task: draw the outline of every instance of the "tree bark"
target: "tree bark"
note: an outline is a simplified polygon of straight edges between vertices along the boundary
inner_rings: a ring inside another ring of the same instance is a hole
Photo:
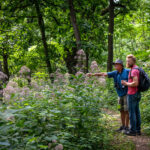
[[[9,80],[10,75],[8,67],[8,56],[7,52],[3,49],[3,63],[4,67],[3,65],[4,72],[7,76],[8,77],[7,80]]]
[[[79,50],[81,47],[81,40],[79,31],[78,26],[76,20],[76,16],[74,7],[73,0],[68,0],[70,12],[71,22],[74,30],[74,34],[76,39],[77,50]]]
[[[67,50],[67,57],[65,59],[66,63],[69,73],[74,74],[75,74],[77,70],[76,71],[75,65],[76,67],[77,60],[75,59],[76,53],[80,48],[81,50],[81,39],[79,30],[76,19],[76,13],[75,11],[73,2],[75,1],[71,0],[68,0],[69,7],[70,13],[70,18],[72,26],[73,26],[74,34],[76,41],[76,48],[74,47],[72,47],[72,52],[69,52],[69,50]]]
[[[107,71],[112,71],[113,57],[113,40],[114,26],[114,1],[113,0],[109,0],[110,3],[109,8],[109,27],[108,31],[109,29],[108,34],[108,54],[107,67]]]
[[[7,82],[6,81],[9,79],[5,77],[1,79],[0,82],[0,106],[3,100],[3,84]],[[3,72],[2,66],[2,62],[0,60],[0,72]]]
[[[0,104],[3,98],[3,92],[2,83],[0,81]],[[0,60],[0,70],[2,73],[2,65]]]
[[[75,58],[77,49],[76,47],[72,47],[72,51],[71,53],[67,47],[66,46],[65,50],[67,54],[67,56],[63,59],[65,60],[68,71],[69,74],[75,74],[76,72],[76,68],[75,67],[77,62]]]
[[[88,69],[89,65],[88,66],[89,58],[89,54],[90,53],[86,52],[86,73],[88,73]]]
[[[49,75],[49,77],[52,72],[52,69],[51,64],[49,58],[49,54],[48,47],[46,39],[45,31],[45,27],[43,17],[41,12],[40,9],[39,5],[38,0],[34,0],[34,4],[35,4],[36,11],[38,18],[38,23],[39,25],[42,38],[43,45],[44,47],[45,59],[47,66]]]

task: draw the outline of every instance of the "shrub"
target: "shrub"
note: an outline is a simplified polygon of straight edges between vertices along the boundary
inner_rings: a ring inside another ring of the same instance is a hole
[[[41,88],[38,89],[38,91],[33,87],[30,88],[28,95],[24,95],[24,99],[21,101],[18,93],[16,92],[13,97],[10,98],[12,101],[9,106],[3,105],[0,109],[1,109],[0,118],[0,143],[1,149],[6,149],[21,150],[25,149],[29,150],[40,149],[49,149],[58,150],[56,149],[87,150],[108,149],[110,140],[109,136],[110,132],[105,128],[105,124],[102,118],[101,108],[103,108],[104,100],[102,97],[104,89],[96,84],[88,84],[84,82],[84,78],[81,74],[73,77],[75,78],[70,82],[63,84],[53,84],[53,85],[48,82],[44,85],[45,84],[40,83]],[[20,87],[18,91],[22,91],[24,89]],[[34,96],[38,93],[41,96]]]

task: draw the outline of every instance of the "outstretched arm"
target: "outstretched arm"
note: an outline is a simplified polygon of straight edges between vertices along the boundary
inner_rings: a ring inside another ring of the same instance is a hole
[[[89,73],[86,75],[90,77],[93,76],[102,76],[106,77],[107,75],[107,73]]]

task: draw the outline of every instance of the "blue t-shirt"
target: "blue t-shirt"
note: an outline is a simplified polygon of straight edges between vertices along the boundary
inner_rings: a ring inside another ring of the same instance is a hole
[[[121,97],[121,96],[125,96],[127,93],[128,88],[125,86],[121,84],[121,80],[125,80],[128,81],[128,75],[130,70],[128,69],[123,69],[121,73],[120,73],[117,71],[108,72],[108,74],[107,72],[108,78],[113,78],[114,80],[114,82],[118,96]]]

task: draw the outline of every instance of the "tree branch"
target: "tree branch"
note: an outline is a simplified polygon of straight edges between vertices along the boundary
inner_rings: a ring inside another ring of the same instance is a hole
[[[10,17],[15,18],[37,18],[37,16],[13,16],[13,15]]]
[[[126,8],[126,6],[118,3],[114,3],[115,8],[116,7],[119,7]]]
[[[116,17],[120,14],[124,12],[123,11],[120,11],[113,16]]]
[[[32,5],[30,4],[26,4],[28,5],[18,6],[13,8],[9,11],[16,11],[17,9],[22,10]]]
[[[0,30],[2,32],[10,32],[12,30]]]
[[[102,16],[108,13],[109,11],[109,7],[106,8],[101,11],[101,14]]]
[[[109,5],[108,7],[102,10],[101,13],[102,16],[108,13],[109,11]],[[126,8],[126,6],[118,3],[114,3],[114,5],[113,3],[114,7],[119,7]]]

